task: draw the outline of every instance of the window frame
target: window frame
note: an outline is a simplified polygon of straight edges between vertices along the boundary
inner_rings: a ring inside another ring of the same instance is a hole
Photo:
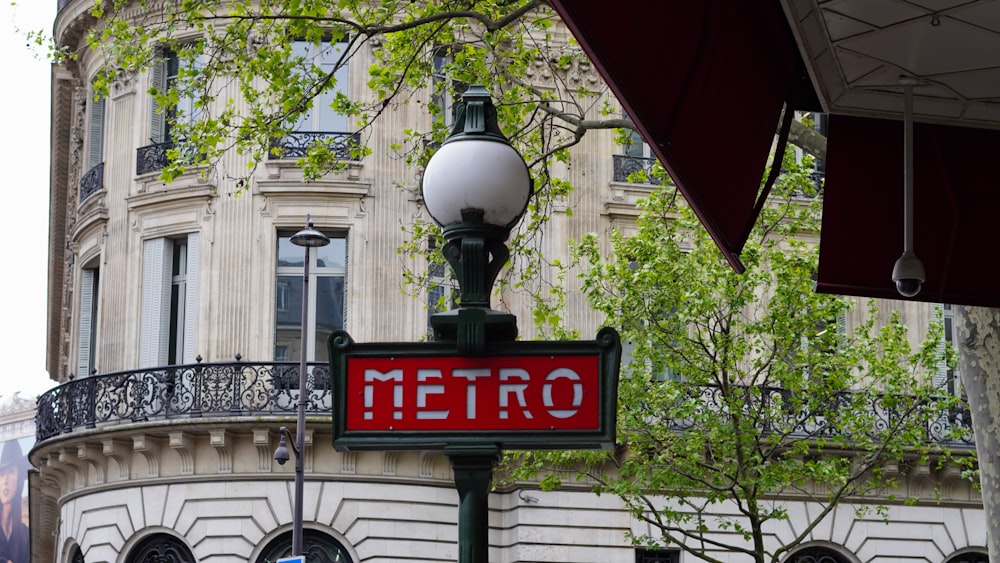
[[[341,62],[342,55],[351,46],[346,36],[335,43],[325,40],[320,43],[318,54],[311,55],[310,50],[318,47],[314,42],[303,40],[296,40],[291,43],[291,57],[303,57],[303,65],[314,65],[324,70],[329,66],[333,72],[335,82],[333,88],[323,92],[312,99],[309,107],[292,126],[292,133],[351,133],[349,116],[340,114],[334,111],[331,106],[338,93],[349,97],[350,75],[350,66],[349,59]],[[323,127],[324,120],[331,120],[333,127]],[[329,54],[331,59],[326,58]]]
[[[200,233],[195,232],[170,236],[149,238],[143,241],[142,260],[142,284],[140,319],[139,368],[151,368],[193,363],[196,357],[197,331],[199,256]],[[179,275],[174,262],[183,257],[184,271],[183,276]]]
[[[295,304],[297,292],[292,289],[296,284],[292,281],[286,282],[282,278],[298,279],[300,288],[304,272],[304,265],[281,265],[281,239],[288,239],[294,234],[294,230],[279,228],[276,233],[274,296],[272,303],[274,317],[272,354],[275,361],[299,361],[301,348],[301,305]],[[348,246],[349,242],[348,231],[340,229],[317,228],[331,239],[331,244],[343,244],[344,264],[339,266],[318,266],[320,252],[310,251],[309,278],[309,304],[310,308],[307,331],[307,341],[315,344],[318,330],[318,301],[320,285],[319,278],[341,278],[341,326],[330,328],[334,330],[347,328],[347,290],[349,266]],[[292,330],[285,329],[291,337],[284,339],[279,338],[281,327],[279,313],[293,313],[297,311],[299,315],[295,322],[287,324]],[[278,308],[279,289],[283,284],[288,286],[283,310]],[[316,361],[317,345],[308,346],[306,361],[311,362]],[[283,351],[283,360],[278,360],[279,350]],[[302,264],[301,256],[297,264]],[[297,299],[301,303],[301,295]],[[298,347],[293,346],[298,341]]]

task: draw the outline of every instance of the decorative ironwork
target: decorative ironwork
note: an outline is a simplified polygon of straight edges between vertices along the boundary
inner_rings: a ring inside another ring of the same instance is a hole
[[[739,404],[741,409],[751,412],[769,413],[761,417],[769,427],[761,430],[787,436],[796,439],[821,438],[830,439],[839,438],[851,443],[852,437],[845,434],[839,420],[833,420],[837,412],[853,411],[867,413],[874,418],[873,423],[876,430],[888,429],[900,417],[896,406],[898,397],[882,394],[847,391],[837,393],[822,412],[811,413],[805,408],[796,411],[792,405],[790,390],[771,387],[749,386],[729,386],[729,392],[732,396],[727,400],[721,388],[714,385],[689,387],[690,396],[700,398],[708,412],[724,412],[730,404]],[[928,424],[926,431],[926,443],[966,450],[975,448],[971,422],[971,416],[968,405],[964,404]],[[691,429],[695,421],[674,418],[670,422],[673,428],[679,431]]]
[[[94,166],[83,175],[80,181],[79,190],[79,200],[81,204],[91,195],[103,189],[103,173],[104,163],[103,162]]]
[[[946,561],[946,563],[989,563],[989,556],[985,553],[971,552],[967,552],[954,556]]]
[[[222,416],[295,415],[298,398],[298,362],[253,363],[237,361],[229,363],[202,363],[95,375],[70,381],[41,395],[37,401],[36,436],[39,441],[79,429],[143,421]],[[788,414],[775,420],[771,417],[772,430],[796,437],[844,437],[834,421],[826,419],[822,413],[813,414],[789,410],[790,392],[783,388],[740,387],[743,408],[782,409]],[[970,411],[963,405],[928,425],[927,442],[959,449],[974,449]],[[311,362],[307,376],[310,395],[307,409],[311,414],[330,415],[334,406],[327,362]],[[863,409],[875,415],[877,428],[888,427],[897,414],[886,395],[844,392],[837,395],[835,401],[843,406],[864,404]],[[691,387],[690,392],[701,399],[708,409],[723,410],[726,403],[721,390],[715,386]],[[672,424],[678,431],[693,427],[693,420],[673,419]]]
[[[303,554],[309,563],[352,563],[352,560],[344,547],[332,537],[317,530],[305,529],[303,533]],[[263,550],[257,559],[257,563],[270,563],[292,555],[291,545],[292,533],[288,531],[276,536]]]
[[[167,142],[156,143],[146,146],[137,149],[137,155],[136,174],[141,175],[161,170],[170,162],[166,153],[176,145],[172,140]]]
[[[178,538],[170,534],[158,533],[143,539],[126,558],[126,563],[195,563],[195,559],[189,548]]]
[[[821,547],[812,547],[797,552],[788,559],[786,563],[849,563],[847,559],[832,549]]]
[[[647,184],[660,185],[661,182],[654,178],[653,169],[657,161],[656,158],[635,157],[626,155],[613,155],[613,179],[617,182],[627,182]],[[641,181],[630,180],[630,176],[640,172],[645,172],[645,179]]]
[[[637,549],[635,553],[635,563],[678,563],[679,559],[680,551],[675,549]]]
[[[298,362],[251,363],[238,361],[230,363],[204,363],[119,372],[80,378],[66,383],[41,395],[37,401],[36,436],[39,441],[78,429],[154,420],[225,416],[295,415],[298,397]],[[312,414],[330,415],[333,403],[328,363],[312,362],[307,376],[310,391],[307,409]]]
[[[273,141],[272,147],[278,150],[276,154],[274,150],[269,155],[270,159],[289,159],[305,157],[311,147],[317,144],[323,144],[340,160],[357,160],[352,153],[352,149],[360,145],[360,134],[356,133],[336,132],[299,132],[291,132],[287,137]]]

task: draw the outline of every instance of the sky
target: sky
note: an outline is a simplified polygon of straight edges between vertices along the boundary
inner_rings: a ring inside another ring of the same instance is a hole
[[[27,48],[23,30],[52,30],[57,0],[21,0],[13,7],[10,0],[0,0],[0,74],[7,82],[0,90],[0,107],[7,107],[0,132],[0,154],[4,161],[2,183],[6,198],[6,211],[0,215],[0,252],[4,259],[6,275],[0,276],[0,292],[5,298],[0,326],[0,354],[5,364],[0,376],[0,402],[7,400],[18,390],[23,398],[32,398],[54,386],[46,371],[46,349],[49,163],[51,63]]]

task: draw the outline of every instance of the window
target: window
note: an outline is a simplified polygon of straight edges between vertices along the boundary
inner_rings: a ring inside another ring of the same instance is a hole
[[[933,381],[934,386],[939,389],[945,390],[950,394],[958,396],[964,396],[961,384],[958,366],[949,366],[944,361],[938,365]],[[954,310],[950,304],[934,305],[934,313],[943,326],[944,338],[939,354],[943,354],[945,347],[954,348],[957,341],[957,330],[955,325]]]
[[[346,96],[348,92],[348,76],[349,66],[339,60],[349,45],[345,42],[327,43],[317,46],[310,42],[298,41],[292,44],[292,57],[303,57],[305,66],[316,65],[326,74],[333,73],[334,86],[313,99],[312,108],[300,117],[293,130],[299,132],[328,133],[349,132],[348,117],[333,110],[332,105],[338,95]]]
[[[446,49],[440,49],[435,52],[433,59],[432,84],[432,101],[442,112],[438,118],[449,130],[454,124],[455,118],[455,104],[456,98],[461,96],[468,88],[468,83],[452,78],[447,68],[451,60]]]
[[[988,554],[974,551],[971,551],[950,557],[945,563],[988,563],[989,561]]]
[[[176,106],[172,108],[161,108],[154,98],[152,102],[152,110],[150,134],[150,141],[155,144],[177,141],[171,129],[173,124],[179,122],[189,123],[199,118],[199,112],[195,106],[195,99],[191,96],[184,96],[179,99]],[[164,50],[161,57],[152,67],[151,71],[153,84],[159,92],[164,93],[176,87],[179,79],[191,63],[181,60],[177,53],[171,50]]]
[[[680,551],[675,549],[637,549],[635,555],[635,563],[679,563],[680,559]]]
[[[306,561],[313,563],[352,563],[352,559],[345,548],[334,538],[319,531],[307,528],[303,530],[302,538],[303,542],[303,555]],[[276,536],[263,550],[257,559],[257,563],[268,563],[276,561],[282,558],[291,556],[292,532],[288,531]]]
[[[77,365],[77,373],[80,378],[90,375],[94,367],[97,332],[98,299],[99,277],[99,269],[95,266],[81,270],[80,293],[79,334]]]
[[[427,309],[427,333],[429,337],[434,336],[430,321],[432,315],[456,308],[459,292],[457,283],[449,266],[446,262],[434,262],[429,265],[428,272]],[[437,248],[436,238],[428,238],[428,249],[432,254]]]
[[[307,331],[309,345],[306,359],[310,361],[328,361],[327,340],[332,331],[344,328],[346,260],[346,239],[343,233],[338,234],[324,233],[332,239],[329,245],[310,249],[309,312]],[[304,248],[294,245],[290,240],[291,232],[279,232],[278,236],[275,311],[275,361],[296,361],[301,359],[301,347],[302,287]]]
[[[796,552],[786,560],[786,563],[849,563],[845,557],[833,549],[821,547],[809,547]]]
[[[149,239],[144,242],[143,255],[140,367],[155,367],[194,362],[195,358],[197,315],[198,233],[193,233],[179,238],[161,238]]]
[[[89,108],[87,126],[87,141],[86,162],[85,167],[88,171],[103,162],[104,129],[105,123],[105,98],[96,96],[92,89],[88,98]]]
[[[650,373],[649,381],[656,382],[676,381],[679,382],[683,380],[682,376],[670,367],[666,366],[654,366],[651,362],[641,371]],[[622,340],[622,357],[621,362],[622,366],[629,366],[633,361],[637,344],[635,340]]]
[[[194,563],[195,559],[190,550],[182,540],[170,534],[158,533],[143,539],[128,555],[125,559],[126,563]]]

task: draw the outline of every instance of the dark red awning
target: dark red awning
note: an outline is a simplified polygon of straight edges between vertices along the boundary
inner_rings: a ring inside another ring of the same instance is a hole
[[[914,127],[914,251],[923,263],[928,277],[917,300],[1000,307],[1000,264],[996,247],[1000,230],[1000,179],[995,168],[1000,149],[1000,131],[917,123]],[[899,299],[890,275],[903,246],[903,127],[901,121],[841,116],[830,117],[818,287],[820,292]]]
[[[660,1],[552,0],[555,7],[610,86],[698,216],[735,268],[743,270],[739,256],[756,216],[755,203],[784,102],[799,84],[799,55],[777,2],[734,2],[730,0]]]
[[[792,107],[815,109],[812,89],[799,70],[799,53],[779,2],[628,0],[551,0],[553,4],[608,83],[734,268],[742,270],[739,256],[753,221],[761,177],[772,145],[782,105],[787,99],[805,101]],[[995,247],[1000,216],[1000,184],[994,163],[1000,153],[1000,131],[918,123],[915,128],[915,252],[923,261],[928,278],[917,300],[1000,307],[1000,274]],[[891,280],[892,265],[902,252],[902,122],[862,117],[833,116],[830,123],[818,290],[823,292],[900,299]]]

